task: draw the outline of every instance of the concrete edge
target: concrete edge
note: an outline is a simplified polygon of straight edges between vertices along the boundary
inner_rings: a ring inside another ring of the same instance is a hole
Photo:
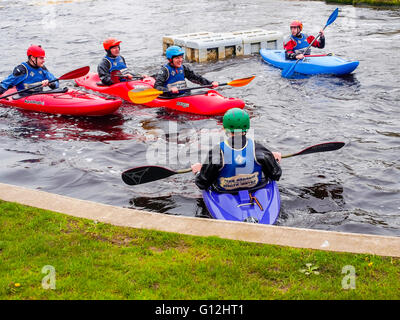
[[[80,218],[84,218],[118,226],[147,229],[198,236],[216,236],[221,238],[276,245],[341,252],[372,254],[382,256],[400,257],[400,237],[360,234],[277,226],[263,225],[190,217],[169,215],[119,207],[87,201],[27,188],[0,183],[0,199],[7,201],[53,211]]]

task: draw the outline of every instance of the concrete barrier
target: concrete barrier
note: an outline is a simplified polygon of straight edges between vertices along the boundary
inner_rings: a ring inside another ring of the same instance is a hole
[[[163,54],[170,45],[177,45],[181,47],[185,50],[185,60],[192,62],[203,62],[220,60],[254,54],[259,54],[259,49],[281,49],[283,46],[283,36],[280,32],[270,31],[262,29],[253,29],[230,32],[226,32],[216,33],[203,31],[194,33],[163,36]]]

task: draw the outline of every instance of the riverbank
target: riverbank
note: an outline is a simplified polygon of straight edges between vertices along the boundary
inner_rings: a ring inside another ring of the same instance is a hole
[[[210,237],[199,237],[148,230],[120,227],[8,202],[0,201],[0,240],[0,255],[3,262],[0,267],[0,299],[198,299],[249,299],[253,300],[274,299],[400,299],[400,286],[398,279],[400,272],[400,259],[366,254],[340,253],[243,242]]]
[[[361,6],[365,5],[374,6],[400,6],[400,0],[323,0],[327,3],[335,4],[348,4],[356,6]]]
[[[208,219],[172,216],[109,206],[24,188],[0,184],[0,230],[0,257],[3,262],[0,266],[0,299],[80,299],[151,299],[155,300],[230,299],[256,300],[277,299],[400,299],[400,284],[397,280],[400,274],[399,239],[392,237],[373,236],[219,221]]]

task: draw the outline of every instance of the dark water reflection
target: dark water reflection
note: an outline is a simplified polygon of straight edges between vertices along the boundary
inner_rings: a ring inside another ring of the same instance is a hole
[[[243,99],[250,114],[256,139],[272,149],[287,154],[299,151],[308,146],[326,141],[346,141],[346,146],[338,151],[284,159],[282,163],[283,175],[279,183],[282,199],[282,210],[277,224],[296,227],[400,236],[400,122],[398,110],[400,99],[400,86],[398,82],[400,51],[400,10],[361,8],[340,5],[340,14],[334,24],[326,29],[326,51],[361,63],[354,74],[345,77],[315,76],[289,80],[281,78],[281,71],[263,62],[259,55],[191,66],[208,78],[223,82],[252,75],[257,75],[250,85],[241,88],[221,87],[221,94]],[[207,128],[215,135],[221,133],[221,117],[208,117],[176,113],[164,110],[135,106],[126,103],[115,115],[98,118],[78,118],[46,115],[0,106],[0,181],[108,204],[187,216],[208,216],[200,192],[194,184],[192,174],[177,175],[153,183],[132,187],[122,184],[120,173],[131,167],[153,163],[167,154],[159,153],[159,158],[148,161],[147,152],[156,143],[166,144],[182,152],[188,152],[199,143],[198,139]],[[29,1],[8,1],[0,4],[2,40],[9,45],[0,65],[0,79],[6,77],[14,67],[25,59],[25,49],[32,43],[40,43],[46,48],[48,69],[58,76],[87,64],[94,71],[103,54],[101,43],[108,35],[122,39],[121,51],[130,66],[138,72],[155,73],[166,60],[161,54],[162,36],[167,35],[203,31],[221,32],[260,28],[287,32],[289,21],[301,18],[308,33],[317,33],[336,6],[314,1],[221,1],[199,0],[194,7],[192,1],[167,2],[163,1],[114,1],[110,10],[110,1],[96,0],[57,2],[33,0]],[[179,162],[165,164],[176,169],[187,168],[192,161],[189,157]],[[201,144],[202,152],[209,148]],[[63,84],[73,86],[72,81]]]

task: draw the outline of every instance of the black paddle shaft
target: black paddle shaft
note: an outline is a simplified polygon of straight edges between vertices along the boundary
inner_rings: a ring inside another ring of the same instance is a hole
[[[141,167],[137,167],[127,170],[122,173],[122,179],[126,184],[131,185],[137,185],[146,183],[166,178],[173,175],[191,172],[193,170],[190,168],[175,171],[167,168],[156,166],[143,166]],[[343,142],[326,142],[328,143],[323,143],[309,147],[297,153],[282,156],[282,158],[286,158],[295,156],[308,154],[320,152],[333,151],[341,148],[346,144]]]

